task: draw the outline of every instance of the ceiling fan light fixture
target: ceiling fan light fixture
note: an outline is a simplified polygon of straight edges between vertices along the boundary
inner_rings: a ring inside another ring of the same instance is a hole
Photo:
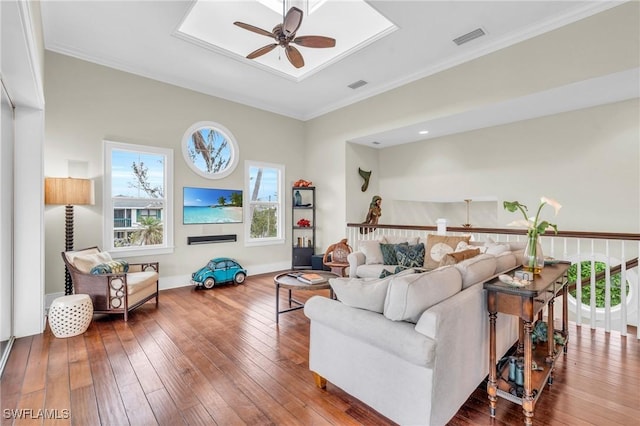
[[[368,82],[363,80],[359,80],[357,81],[352,83],[348,85],[348,87],[355,90],[367,84],[368,84]]]
[[[453,39],[453,42],[458,46],[473,40],[482,36],[486,35],[486,32],[481,28],[477,28],[477,29]]]

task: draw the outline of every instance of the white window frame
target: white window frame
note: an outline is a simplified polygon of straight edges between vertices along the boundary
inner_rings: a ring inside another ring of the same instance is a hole
[[[244,206],[244,222],[245,246],[257,246],[285,244],[285,220],[286,216],[285,205],[285,189],[284,185],[285,175],[285,165],[247,160],[246,160],[244,173],[245,177],[245,185],[243,205]],[[250,182],[250,170],[252,167],[274,169],[278,170],[278,200],[270,203],[278,206],[278,213],[277,224],[278,234],[276,237],[262,238],[251,238],[251,218],[252,204],[269,204],[265,201],[251,203]]]
[[[169,149],[142,145],[138,145],[104,140],[104,179],[103,202],[103,249],[120,257],[127,257],[147,255],[170,254],[174,252],[174,245],[173,236],[174,232],[173,209],[174,200],[173,195],[173,150]],[[163,244],[150,246],[122,247],[114,247],[114,209],[112,199],[112,166],[111,162],[113,150],[123,150],[164,156],[164,201],[165,199],[163,222]]]
[[[239,160],[239,146],[234,136],[227,128],[220,124],[212,121],[201,121],[194,124],[187,129],[183,136],[181,145],[184,160],[193,172],[207,179],[221,179],[227,177],[234,171],[238,164]],[[189,151],[192,135],[196,132],[204,128],[214,130],[224,137],[228,144],[230,163],[225,169],[215,173],[208,173],[197,166],[191,158]]]

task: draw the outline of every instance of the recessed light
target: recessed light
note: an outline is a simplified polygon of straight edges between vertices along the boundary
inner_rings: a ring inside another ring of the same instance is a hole
[[[418,134],[424,135],[429,133],[429,131],[427,130],[422,130],[418,132],[420,133]]]
[[[372,141],[374,142],[370,142],[375,145],[380,145],[380,142],[378,141]]]

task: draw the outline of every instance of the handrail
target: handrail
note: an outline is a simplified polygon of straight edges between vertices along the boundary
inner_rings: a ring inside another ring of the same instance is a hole
[[[546,237],[569,238],[579,238],[600,239],[615,240],[640,241],[640,234],[636,233],[623,233],[601,232],[579,231],[565,231],[559,230],[557,234],[552,232],[548,232],[543,235]],[[517,235],[526,235],[526,229],[516,228],[495,228],[473,227],[447,227],[447,232],[466,233],[483,233],[494,234]],[[421,231],[437,231],[437,226],[407,225],[400,225],[378,224],[374,226],[360,223],[347,223],[347,227],[351,228],[386,229],[408,230]]]

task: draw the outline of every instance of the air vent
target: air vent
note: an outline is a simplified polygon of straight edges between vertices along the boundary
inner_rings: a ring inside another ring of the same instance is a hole
[[[475,39],[485,35],[486,34],[485,32],[482,28],[478,28],[468,33],[458,37],[453,40],[457,45],[461,45]]]
[[[348,85],[349,88],[354,89],[354,90],[367,84],[369,83],[363,80],[358,80],[360,81],[357,81]]]

